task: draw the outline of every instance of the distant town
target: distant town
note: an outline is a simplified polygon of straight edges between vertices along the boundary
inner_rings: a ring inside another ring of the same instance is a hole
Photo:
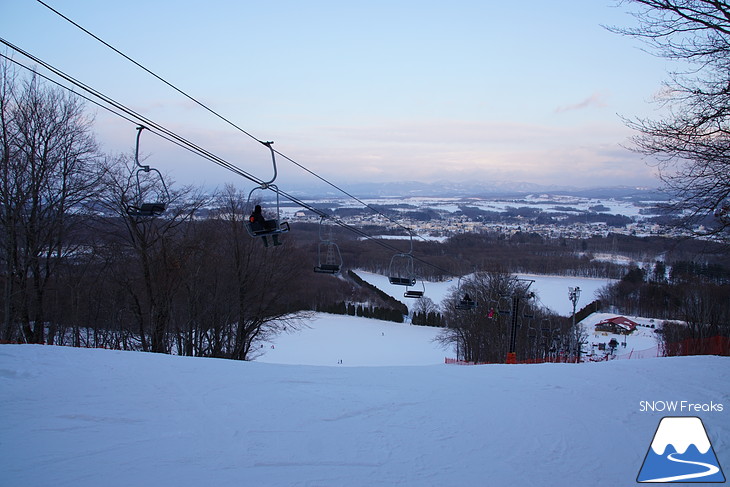
[[[545,239],[583,239],[612,234],[676,237],[691,236],[689,231],[671,223],[676,216],[665,208],[666,201],[656,201],[656,192],[648,192],[644,197],[633,194],[627,196],[617,189],[615,197],[594,198],[567,194],[529,194],[512,197],[432,197],[414,196],[397,198],[391,197],[368,198],[363,200],[370,208],[353,204],[352,200],[324,198],[307,202],[349,225],[358,226],[382,227],[384,235],[392,231],[400,235],[404,231],[391,221],[412,229],[420,236],[437,239],[465,233],[495,232],[509,237],[518,233],[538,235]],[[283,206],[280,213],[291,222],[319,222],[320,216],[295,205]]]

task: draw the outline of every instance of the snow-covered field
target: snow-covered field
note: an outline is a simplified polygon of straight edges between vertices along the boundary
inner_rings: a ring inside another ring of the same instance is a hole
[[[6,487],[163,486],[493,486],[633,485],[660,419],[667,415],[701,416],[721,466],[730,465],[730,358],[708,357],[664,358],[581,364],[454,366],[441,364],[444,353],[431,340],[435,330],[353,317],[317,315],[310,329],[280,337],[256,363],[127,352],[31,345],[0,345],[0,485]],[[715,405],[715,411],[647,411],[643,401],[688,401],[693,404]],[[312,362],[314,356],[329,366],[282,365]]]
[[[568,298],[568,287],[581,287],[581,295],[577,307],[579,309],[596,299],[596,292],[608,284],[615,282],[614,280],[606,279],[528,274],[518,274],[517,277],[536,281],[531,285],[530,290],[537,294],[538,304],[549,308],[561,315],[569,317],[572,313],[572,304]],[[413,304],[413,300],[403,298],[404,287],[390,284],[386,276],[358,270],[356,272],[361,278],[409,306]],[[424,282],[425,296],[430,298],[435,304],[440,304],[452,290],[458,286],[458,279],[448,281],[442,282]],[[414,289],[420,289],[421,281],[418,281]]]
[[[326,206],[335,203],[340,207],[361,208],[365,204],[378,207],[387,207],[396,204],[403,204],[422,209],[428,208],[452,213],[458,211],[464,206],[475,207],[486,211],[503,212],[512,208],[529,207],[548,213],[583,213],[595,210],[597,205],[606,208],[598,211],[603,213],[624,215],[639,220],[647,217],[639,211],[650,201],[636,203],[622,198],[592,198],[551,194],[532,194],[519,199],[456,197],[405,197],[400,195],[396,198],[391,197],[375,198],[364,198],[359,201],[347,198],[325,198],[311,201],[312,203]],[[293,216],[296,212],[306,210],[302,207],[288,206],[283,209],[287,217]]]

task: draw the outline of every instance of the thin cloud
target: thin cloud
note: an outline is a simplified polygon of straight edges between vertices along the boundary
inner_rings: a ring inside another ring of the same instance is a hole
[[[605,94],[598,92],[591,95],[585,99],[575,104],[564,105],[556,108],[555,112],[560,113],[585,109],[590,108],[602,108],[607,106],[606,99],[607,98]]]

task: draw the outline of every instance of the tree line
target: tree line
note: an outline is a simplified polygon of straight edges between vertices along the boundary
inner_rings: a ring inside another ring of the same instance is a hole
[[[730,288],[728,284],[726,271],[713,266],[681,262],[667,272],[665,264],[658,261],[653,271],[635,267],[629,270],[620,281],[601,289],[599,298],[603,305],[631,315],[651,317],[675,322],[661,327],[665,334],[662,339],[670,343],[688,339],[702,339],[715,336],[730,336]]]
[[[404,314],[399,310],[391,308],[386,308],[359,303],[359,304],[342,301],[328,305],[322,305],[317,307],[316,311],[333,314],[355,316],[399,323],[404,323]]]
[[[514,352],[519,361],[551,361],[577,359],[581,344],[585,337],[572,328],[568,319],[557,315],[535,304],[527,283],[508,273],[479,271],[469,276],[446,298],[441,310],[445,328],[439,337],[440,342],[456,347],[458,359],[476,363],[504,363],[508,353]],[[473,307],[462,306],[467,295],[473,303]]]

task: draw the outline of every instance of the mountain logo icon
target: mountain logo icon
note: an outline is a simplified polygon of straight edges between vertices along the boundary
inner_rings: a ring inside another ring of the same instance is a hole
[[[660,421],[637,477],[637,483],[648,483],[695,482],[704,483],[721,483],[726,481],[703,423],[699,417],[664,417]]]

